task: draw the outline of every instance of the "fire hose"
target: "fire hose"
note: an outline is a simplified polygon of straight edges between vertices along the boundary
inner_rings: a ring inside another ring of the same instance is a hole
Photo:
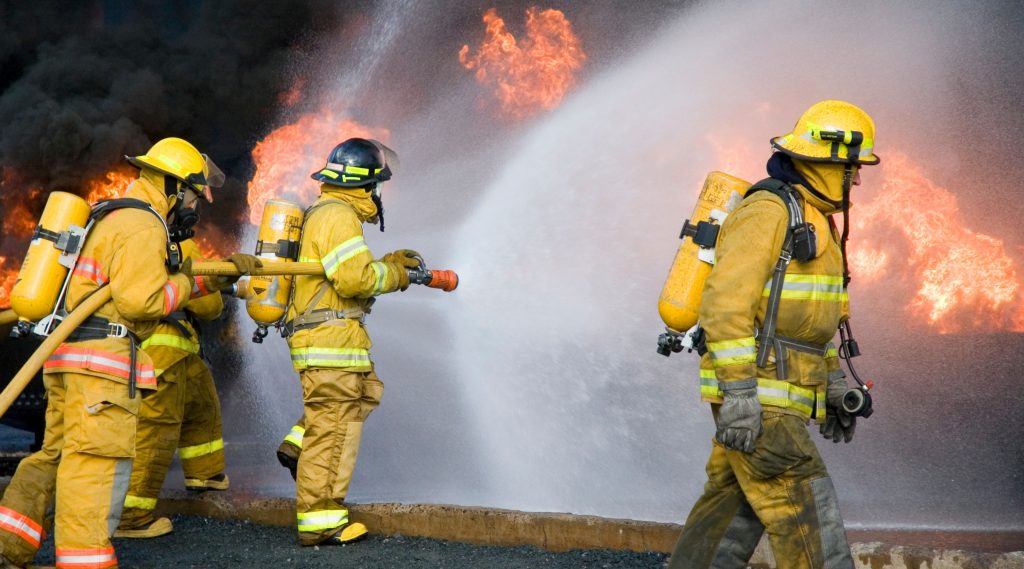
[[[11,309],[0,311],[0,327],[16,322],[18,318],[17,314]]]
[[[109,286],[102,286],[89,296],[66,317],[49,335],[0,394],[0,418],[4,415],[20,394],[38,373],[46,360],[72,332],[97,310],[111,300],[112,296]],[[255,276],[290,275],[323,275],[323,266],[319,263],[294,263],[268,263],[262,267],[254,269],[251,274]],[[452,271],[430,271],[420,267],[419,283],[449,291],[454,290],[458,283],[458,276]],[[225,262],[198,262],[191,267],[194,276],[242,276],[233,263]],[[0,311],[0,325],[16,321],[17,317],[12,310]]]

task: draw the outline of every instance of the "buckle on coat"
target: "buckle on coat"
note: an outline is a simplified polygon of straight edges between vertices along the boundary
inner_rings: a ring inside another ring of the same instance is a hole
[[[118,323],[110,322],[108,325],[108,337],[119,338],[123,338],[128,336],[128,331],[127,327],[122,324]]]

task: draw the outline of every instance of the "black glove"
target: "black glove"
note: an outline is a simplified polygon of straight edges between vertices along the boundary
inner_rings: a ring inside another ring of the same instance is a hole
[[[837,443],[841,440],[846,443],[850,442],[854,435],[856,424],[856,416],[847,413],[843,408],[843,399],[849,388],[844,376],[840,376],[829,379],[826,398],[826,419],[820,428],[820,432],[825,438]]]
[[[745,380],[719,383],[724,399],[717,418],[716,440],[729,449],[752,453],[755,449],[756,441],[762,431],[762,408],[757,396],[757,381],[753,378]]]

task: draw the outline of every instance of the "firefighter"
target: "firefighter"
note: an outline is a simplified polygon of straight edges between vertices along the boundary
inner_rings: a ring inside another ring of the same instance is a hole
[[[137,418],[142,399],[138,391],[149,392],[158,386],[151,357],[137,346],[154,332],[161,318],[185,307],[194,284],[189,261],[169,267],[170,234],[194,221],[198,200],[212,201],[210,185],[219,185],[224,175],[189,142],[175,137],[158,141],[145,155],[126,158],[141,171],[126,193],[135,205],[118,208],[98,219],[87,236],[68,286],[65,306],[70,311],[101,286],[109,286],[113,297],[59,346],[44,364],[44,381],[49,395],[43,448],[21,462],[0,503],[0,560],[3,567],[24,567],[32,560],[44,535],[43,522],[51,501],[56,498],[54,525],[57,567],[117,567],[117,559],[110,538],[117,526],[129,479],[135,447]]]
[[[114,537],[149,538],[170,533],[174,528],[167,517],[155,518],[153,512],[176,448],[182,465],[186,488],[193,491],[226,490],[230,484],[224,468],[221,410],[213,378],[202,356],[197,319],[212,320],[220,316],[223,309],[222,296],[214,293],[230,286],[237,278],[196,276],[194,281],[192,297],[181,312],[175,312],[162,319],[156,331],[140,345],[152,358],[158,380],[157,390],[144,398],[140,409],[135,458],[122,516]],[[229,259],[244,273],[261,264],[254,256],[235,253]],[[196,261],[204,261],[195,242],[188,239],[181,242],[182,256]]]
[[[812,105],[800,118],[793,132],[771,140],[775,151],[766,165],[770,179],[757,183],[724,222],[717,242],[716,263],[704,286],[699,315],[708,344],[700,366],[702,400],[710,402],[716,429],[703,493],[691,511],[670,560],[669,568],[745,567],[763,533],[767,532],[778,568],[854,568],[832,480],[805,426],[814,419],[829,440],[850,442],[857,420],[840,405],[847,386],[831,341],[847,313],[846,228],[841,238],[831,217],[842,212],[846,225],[851,185],[859,185],[859,168],[880,162],[874,151],[874,123],[867,113],[848,102],[829,100]],[[807,223],[802,231],[790,230],[791,218],[784,195],[792,196]],[[778,302],[771,302],[773,276],[781,263]],[[782,262],[784,245],[793,257],[787,266]],[[787,194],[755,189],[782,188]]]
[[[375,261],[363,238],[361,224],[379,222],[383,231],[383,212],[378,185],[391,177],[389,149],[368,139],[352,138],[337,145],[329,155],[326,166],[310,176],[321,183],[321,197],[307,210],[300,245],[300,261],[322,263],[325,276],[296,276],[285,328],[294,368],[298,371],[303,391],[303,415],[293,433],[301,430],[301,437],[288,436],[278,455],[286,465],[291,464],[296,478],[297,522],[300,544],[307,545],[351,542],[364,536],[368,529],[361,523],[351,522],[344,502],[357,458],[363,422],[379,404],[384,385],[375,374],[369,351],[372,344],[363,323],[375,296],[409,288],[408,268],[419,266],[415,251],[399,250]]]

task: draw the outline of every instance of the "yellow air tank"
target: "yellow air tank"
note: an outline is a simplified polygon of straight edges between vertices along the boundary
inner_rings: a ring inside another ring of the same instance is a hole
[[[284,200],[273,199],[266,202],[259,231],[255,254],[262,259],[263,263],[282,262],[291,262],[297,259],[304,214],[303,208],[296,203]],[[261,327],[265,334],[265,327],[279,321],[286,314],[293,276],[254,276],[249,277],[247,296],[247,312]]]
[[[53,311],[70,268],[76,259],[91,211],[89,204],[83,199],[73,194],[56,191],[50,193],[10,296],[12,308],[21,320],[38,321]]]
[[[717,227],[724,219],[727,213],[738,204],[751,184],[733,176],[713,170],[707,177],[691,217],[684,225],[681,242],[660,296],[658,307],[660,315],[670,333],[683,334],[698,322],[698,310],[705,281],[712,268],[714,260],[713,240],[717,235]],[[711,245],[706,247],[696,244],[706,236],[710,236]]]

